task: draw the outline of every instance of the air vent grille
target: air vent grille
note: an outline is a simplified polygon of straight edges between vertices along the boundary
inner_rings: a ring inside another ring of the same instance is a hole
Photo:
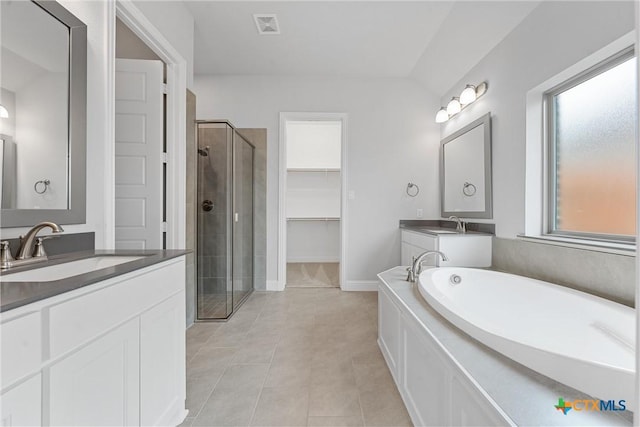
[[[274,14],[254,14],[253,16],[259,34],[264,35],[275,35],[280,34],[280,30],[276,15]]]

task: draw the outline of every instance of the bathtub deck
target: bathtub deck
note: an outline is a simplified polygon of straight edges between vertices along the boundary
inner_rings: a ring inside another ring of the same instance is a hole
[[[402,306],[411,311],[420,324],[434,335],[453,357],[511,419],[518,425],[568,426],[585,425],[632,426],[633,412],[570,411],[566,416],[553,407],[561,396],[567,401],[581,399],[593,399],[583,393],[551,379],[515,362],[480,343],[455,327],[429,306],[413,285],[406,282],[406,267],[397,267],[378,275],[381,281]]]

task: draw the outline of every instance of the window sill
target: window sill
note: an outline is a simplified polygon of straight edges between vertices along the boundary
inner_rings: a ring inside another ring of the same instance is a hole
[[[547,244],[566,247],[593,251],[635,257],[636,255],[636,243],[616,243],[599,241],[595,240],[581,239],[544,235],[535,236],[529,235],[517,235],[518,239],[525,241],[536,243]]]

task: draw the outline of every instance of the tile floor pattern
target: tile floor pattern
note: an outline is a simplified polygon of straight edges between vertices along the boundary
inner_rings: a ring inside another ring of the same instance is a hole
[[[373,292],[346,292],[329,288],[294,288],[281,292],[255,292],[227,323],[198,323],[187,330],[187,407],[190,412],[182,426],[411,426],[411,421],[377,345],[377,294]]]
[[[339,263],[287,263],[287,287],[339,287]]]

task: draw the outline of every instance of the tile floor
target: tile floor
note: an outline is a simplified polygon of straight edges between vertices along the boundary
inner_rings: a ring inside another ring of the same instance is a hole
[[[373,292],[346,292],[329,288],[295,288],[280,292],[255,292],[227,323],[198,323],[187,330],[187,407],[190,412],[183,426],[409,426],[411,422],[386,365],[377,346],[377,294]]]
[[[340,286],[339,281],[339,263],[287,263],[287,287],[332,287],[336,288]]]

